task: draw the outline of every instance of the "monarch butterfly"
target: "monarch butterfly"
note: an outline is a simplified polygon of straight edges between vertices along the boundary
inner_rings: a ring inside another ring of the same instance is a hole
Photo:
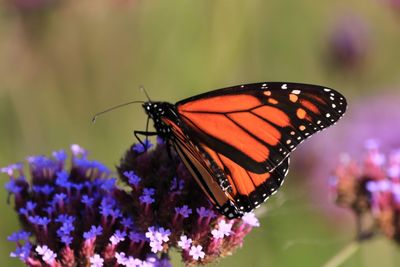
[[[265,82],[235,86],[205,93],[177,102],[175,105],[167,102],[144,102],[143,107],[148,116],[153,120],[156,133],[138,131],[134,134],[157,135],[174,148],[201,188],[220,213],[230,218],[237,218],[257,207],[279,188],[288,172],[290,152],[300,143],[313,134],[337,122],[345,112],[347,105],[345,98],[338,92],[330,88],[313,85],[294,83]]]

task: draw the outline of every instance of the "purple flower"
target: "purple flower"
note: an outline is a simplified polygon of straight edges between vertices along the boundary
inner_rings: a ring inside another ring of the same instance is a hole
[[[96,161],[89,160],[87,151],[77,145],[72,146],[71,166],[68,167],[66,155],[61,151],[53,152],[53,158],[42,156],[29,157],[30,179],[25,179],[23,168],[13,166],[3,169],[4,173],[10,177],[9,188],[13,198],[15,210],[23,214],[19,217],[23,230],[9,236],[9,240],[16,243],[18,249],[9,256],[20,258],[24,263],[33,263],[37,265],[67,266],[105,266],[118,264],[122,266],[171,266],[168,254],[171,250],[178,248],[181,252],[183,262],[187,265],[212,262],[220,257],[230,254],[242,244],[244,236],[257,224],[252,217],[227,221],[224,216],[219,215],[176,155],[168,155],[166,144],[160,144],[152,150],[138,150],[138,145],[130,147],[117,169],[120,179],[126,184],[119,189],[115,178],[109,178],[111,171],[104,165]],[[217,240],[212,237],[213,230],[217,231],[221,237]]]
[[[141,180],[142,179],[133,172],[135,171],[125,171],[123,174],[124,176],[128,178],[128,183],[132,186],[137,186]]]
[[[132,230],[129,234],[129,237],[132,242],[138,243],[142,241],[145,241],[146,237],[145,238],[145,234],[133,231]]]
[[[5,184],[5,188],[10,194],[14,194],[16,195],[21,192],[23,188],[22,187],[18,185],[16,180],[11,180]]]
[[[143,195],[153,196],[155,193],[155,189],[153,188],[144,188],[143,191]]]
[[[135,258],[131,256],[129,256],[126,260],[124,266],[145,266],[145,264],[139,259]]]
[[[188,171],[175,155],[171,158],[167,153],[165,144],[160,144],[154,149],[139,153],[134,149],[129,150],[121,161],[118,171],[122,180],[133,189],[117,195],[120,202],[125,205],[125,210],[133,210],[138,212],[136,216],[139,220],[135,222],[134,231],[128,232],[131,240],[130,246],[135,247],[142,246],[144,242],[151,252],[166,255],[171,248],[179,248],[182,252],[182,258],[185,264],[190,265],[198,264],[198,260],[209,263],[225,255],[231,254],[235,249],[243,243],[243,239],[250,231],[254,225],[259,225],[255,218],[247,218],[247,223],[240,219],[226,221],[225,217],[218,214]],[[151,257],[145,260],[140,258],[144,263],[155,264],[163,264],[169,260],[158,260]],[[128,177],[133,175],[140,176],[140,182],[130,183]],[[220,237],[217,241],[212,235],[213,230],[219,231]],[[194,257],[188,254],[193,246]],[[144,239],[140,229],[146,229]],[[202,248],[195,253],[195,249]],[[187,218],[184,224],[183,218]]]
[[[151,251],[154,253],[161,252],[163,250],[163,246],[162,241],[158,240],[151,240],[150,243]]]
[[[389,238],[400,244],[400,227],[397,219],[400,215],[400,180],[397,174],[392,171],[400,167],[400,163],[397,149],[387,155],[382,152],[377,144],[369,140],[366,145],[366,150],[361,160],[355,160],[349,156],[338,165],[335,172],[336,183],[334,185],[333,190],[336,195],[336,203],[340,206],[352,210],[359,222],[363,222],[360,218],[366,215],[372,217],[376,224],[371,225],[360,225],[358,228],[357,238],[363,238],[370,237],[378,231],[382,232]]]
[[[45,245],[41,246],[37,246],[35,250],[38,254],[42,256],[43,261],[50,265],[52,265],[55,260],[57,256],[57,254],[55,253]]]
[[[131,228],[133,226],[133,222],[132,218],[122,218],[121,220],[121,224],[126,228]]]
[[[118,264],[125,265],[126,259],[127,261],[126,254],[123,252],[116,252],[115,257],[117,261]]]
[[[141,203],[146,204],[151,204],[155,202],[155,199],[153,198],[149,195],[145,195],[147,194],[140,196],[139,199]]]
[[[189,250],[187,249],[191,248],[192,243],[192,239],[188,238],[186,235],[182,235],[180,238],[180,241],[178,241],[178,246],[183,249],[185,250]]]
[[[142,153],[147,150],[149,149],[154,145],[150,142],[151,141],[147,139],[143,142],[144,146],[140,143],[136,144],[137,145],[132,146],[132,150],[138,153]]]
[[[89,207],[92,206],[95,200],[95,198],[90,197],[87,195],[83,195],[81,201],[84,204]]]
[[[91,258],[90,256],[90,261],[91,267],[102,267],[104,262],[104,259],[98,254],[94,254]]]
[[[117,188],[115,184],[115,179],[108,179],[108,169],[103,165],[95,161],[91,161],[86,158],[87,152],[81,147],[73,146],[74,153],[71,167],[65,166],[65,155],[59,151],[53,153],[54,159],[43,156],[33,156],[28,158],[31,179],[29,184],[24,178],[25,174],[22,168],[18,170],[19,177],[15,177],[16,173],[6,172],[10,177],[9,191],[16,195],[13,199],[15,210],[26,216],[19,216],[24,232],[10,236],[10,240],[17,243],[18,249],[10,255],[19,258],[23,261],[38,264],[46,264],[54,266],[62,266],[66,262],[72,266],[83,264],[89,264],[89,258],[93,256],[95,251],[101,255],[107,255],[108,245],[104,240],[110,240],[112,234],[117,233],[112,239],[121,239],[120,231],[125,231],[125,223],[129,223],[128,219],[123,221],[119,219],[131,217],[121,211],[121,207],[114,198],[113,194]],[[31,234],[25,234],[28,229]],[[26,237],[33,236],[32,240]],[[34,248],[30,253],[29,248]],[[16,187],[20,190],[11,189]]]
[[[84,158],[87,154],[87,151],[83,148],[77,144],[72,144],[70,148],[73,155],[75,157],[83,156]]]
[[[64,151],[66,150],[61,150],[57,151],[54,151],[52,154],[53,157],[57,160],[61,162],[64,162],[67,158],[68,156],[66,152]]]
[[[125,240],[126,234],[125,232],[120,232],[122,231],[118,230],[114,233],[115,234],[111,236],[110,239],[111,244],[116,245],[121,242]]]
[[[36,225],[47,226],[51,221],[52,220],[46,217],[41,217],[37,215],[35,216],[29,216],[28,218],[31,223]]]
[[[172,232],[168,229],[163,229],[165,228],[161,227],[157,229],[153,226],[151,227],[149,227],[148,230],[145,235],[151,241],[157,240],[163,242],[167,242],[171,233]]]
[[[215,213],[211,210],[204,207],[201,207],[196,209],[197,212],[200,217],[213,217],[211,218],[215,217]]]
[[[205,257],[205,253],[203,251],[203,247],[200,245],[196,245],[198,246],[191,246],[189,253],[189,255],[193,257],[193,259],[197,261],[197,260],[202,259]]]
[[[83,236],[86,239],[93,239],[97,236],[101,235],[103,230],[104,229],[100,226],[96,226],[92,225],[89,231],[84,233]]]
[[[21,261],[26,262],[30,254],[32,247],[33,246],[29,243],[25,243],[24,245],[17,247],[15,251],[10,253],[10,257],[17,258],[19,258]]]
[[[260,225],[260,224],[257,218],[254,213],[250,212],[246,213],[245,213],[242,218],[243,222],[253,227],[259,227]]]
[[[344,17],[340,17],[336,24],[334,26],[329,40],[329,50],[328,59],[332,66],[340,70],[352,70],[358,67],[362,67],[362,64],[365,60],[369,51],[369,36],[366,22],[362,20],[363,19],[352,14]]]
[[[28,241],[29,237],[30,237],[31,233],[22,230],[20,231],[15,232],[6,239],[9,241],[14,242],[18,242],[22,240],[23,241]]]
[[[186,205],[185,205],[181,207],[176,207],[175,209],[176,213],[181,215],[184,218],[188,218],[191,213],[192,215],[192,210]]]
[[[388,93],[390,88],[382,88],[377,95],[361,98],[357,101],[353,101],[351,108],[339,123],[322,134],[317,134],[304,146],[300,145],[293,155],[292,168],[301,173],[299,175],[309,178],[304,181],[310,188],[311,196],[318,205],[315,210],[330,218],[330,220],[345,219],[346,213],[331,204],[331,200],[328,196],[332,193],[332,189],[326,178],[331,176],[331,172],[340,161],[346,157],[350,159],[353,158],[361,159],[364,155],[365,141],[375,139],[375,141],[370,141],[372,146],[379,145],[383,151],[388,151],[400,147],[400,124],[393,123],[400,120],[400,96]]]
[[[218,228],[211,231],[211,233],[215,239],[221,239],[225,237],[223,236],[230,236],[232,227],[232,224],[230,223],[226,223],[225,219],[218,222]]]

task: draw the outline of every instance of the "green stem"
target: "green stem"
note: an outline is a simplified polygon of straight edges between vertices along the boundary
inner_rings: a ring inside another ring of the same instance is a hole
[[[337,267],[341,265],[343,263],[352,255],[357,251],[360,246],[360,242],[358,241],[353,241],[342,249],[335,255],[322,266],[325,267]]]

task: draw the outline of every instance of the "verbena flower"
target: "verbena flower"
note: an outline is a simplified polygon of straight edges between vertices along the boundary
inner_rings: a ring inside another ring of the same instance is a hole
[[[155,149],[147,150],[140,145],[133,145],[121,161],[118,172],[124,185],[120,188],[116,186],[116,178],[111,177],[111,171],[100,162],[89,160],[87,151],[76,145],[71,146],[72,156],[69,163],[67,154],[63,150],[54,152],[52,157],[39,156],[27,157],[30,179],[27,180],[23,164],[19,163],[2,168],[1,171],[11,177],[6,187],[12,198],[14,208],[20,219],[22,230],[9,236],[9,241],[16,243],[17,249],[9,255],[18,258],[30,266],[170,266],[169,255],[171,247],[180,250],[184,264],[205,264],[232,253],[236,248],[242,245],[243,239],[253,227],[260,225],[253,213],[246,213],[242,219],[229,220],[218,213],[199,189],[194,180],[176,155],[168,155],[165,144],[159,144]]]
[[[356,158],[362,158],[364,154],[364,146],[365,140],[375,138],[379,140],[380,146],[384,151],[389,151],[394,147],[400,147],[400,124],[394,123],[400,120],[400,97],[395,94],[390,94],[388,89],[382,89],[380,94],[360,99],[352,103],[348,112],[338,124],[326,131],[317,134],[305,145],[300,145],[293,155],[292,166],[297,172],[297,174],[304,176],[305,188],[311,188],[311,192],[310,196],[317,205],[314,205],[315,210],[327,217],[330,222],[337,221],[336,227],[344,226],[348,223],[349,218],[342,209],[338,209],[327,196],[329,193],[329,187],[326,178],[330,176],[340,160],[340,156],[344,151]]]
[[[257,218],[251,213],[246,214],[243,219],[230,220],[219,214],[200,189],[197,184],[179,158],[171,151],[172,155],[168,155],[166,145],[159,142],[155,149],[146,151],[140,144],[133,145],[122,159],[118,169],[121,179],[128,189],[124,191],[120,190],[117,198],[124,207],[123,209],[132,214],[135,219],[136,230],[133,234],[144,233],[144,241],[146,245],[140,247],[141,255],[151,252],[160,255],[166,255],[173,247],[181,252],[182,258],[185,264],[205,264],[232,253],[238,247],[242,245],[243,239],[253,227],[259,226]]]
[[[368,237],[376,233],[377,229],[385,234],[387,237],[400,243],[400,224],[397,222],[400,215],[400,150],[395,150],[386,154],[382,152],[376,140],[368,140],[366,143],[366,152],[360,160],[355,160],[347,155],[343,156],[342,162],[338,166],[335,173],[335,179],[332,188],[336,195],[336,201],[338,205],[352,210],[361,225],[359,225],[359,238]],[[373,224],[366,228],[362,223],[362,218],[367,215],[373,218]]]
[[[110,177],[111,172],[108,168],[99,162],[87,159],[87,151],[77,145],[71,146],[72,156],[68,164],[67,155],[63,150],[54,152],[52,157],[38,156],[27,157],[30,179],[26,178],[23,164],[19,163],[2,168],[1,172],[5,173],[10,177],[10,181],[6,184],[6,188],[13,197],[13,206],[18,215],[23,229],[9,236],[8,240],[16,243],[17,249],[9,255],[18,258],[29,266],[116,266],[118,259],[118,255],[138,255],[136,246],[138,238],[130,233],[135,230],[133,214],[123,212],[122,208],[114,198],[114,194],[118,190],[115,184],[116,179]],[[142,254],[142,258],[137,260],[137,266],[152,266],[165,261],[165,257],[161,258],[149,253]],[[129,256],[122,266],[129,266],[133,256]],[[146,241],[143,237],[138,245]]]
[[[352,15],[348,16],[342,16],[336,23],[333,28],[328,40],[328,60],[331,66],[337,69],[346,71],[361,68],[364,62],[370,49],[368,32],[366,23],[359,17]]]

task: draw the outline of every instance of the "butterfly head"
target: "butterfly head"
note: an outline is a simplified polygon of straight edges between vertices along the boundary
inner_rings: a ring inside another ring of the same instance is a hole
[[[154,127],[156,130],[159,136],[165,139],[169,137],[170,133],[170,127],[164,122],[163,118],[171,118],[169,119],[176,117],[175,109],[173,105],[167,102],[149,102],[151,101],[143,103],[143,107],[147,115],[152,119],[154,123]]]

